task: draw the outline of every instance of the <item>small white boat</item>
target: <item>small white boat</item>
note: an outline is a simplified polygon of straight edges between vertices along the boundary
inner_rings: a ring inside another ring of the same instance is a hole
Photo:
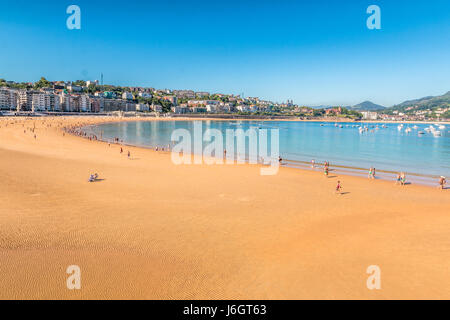
[[[433,135],[436,137],[437,137],[441,136],[441,132],[439,131],[433,131]]]
[[[439,128],[439,129],[444,130],[446,127],[444,125],[440,125]]]
[[[412,128],[415,130],[419,129],[418,128],[417,124],[416,126],[415,124]]]

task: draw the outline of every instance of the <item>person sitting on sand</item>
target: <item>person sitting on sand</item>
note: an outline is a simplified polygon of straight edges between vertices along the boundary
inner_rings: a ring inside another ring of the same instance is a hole
[[[406,183],[406,177],[405,173],[402,172],[401,175],[401,184],[403,187]]]
[[[89,182],[93,182],[97,180],[99,175],[96,173],[90,175]]]
[[[337,183],[337,184],[335,192],[336,193],[342,194],[341,192],[342,190],[342,186],[339,180]]]
[[[441,190],[444,190],[446,182],[446,180],[444,176],[441,176],[439,180],[439,186]]]

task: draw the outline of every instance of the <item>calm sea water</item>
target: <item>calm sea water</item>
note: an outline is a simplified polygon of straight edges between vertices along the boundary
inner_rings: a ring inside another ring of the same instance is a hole
[[[381,174],[392,175],[392,172],[404,171],[418,179],[429,180],[441,175],[450,177],[450,125],[446,125],[444,129],[435,128],[441,132],[441,137],[436,137],[424,130],[431,124],[415,124],[418,129],[412,129],[414,124],[405,124],[402,130],[398,131],[398,124],[386,124],[384,129],[382,123],[339,123],[337,127],[332,123],[309,122],[269,121],[219,121],[208,120],[202,121],[203,133],[207,128],[218,129],[225,135],[225,129],[279,129],[279,146],[281,158],[286,159],[286,165],[304,167],[313,159],[318,163],[328,161],[339,170],[352,172],[356,174],[366,174],[367,169],[373,165]],[[193,121],[150,121],[148,122],[131,122],[111,123],[83,129],[89,133],[93,133],[105,140],[112,140],[117,136],[126,144],[148,147],[165,147],[171,143],[171,135],[174,130],[181,128],[189,130],[193,136]],[[360,133],[357,125],[368,126],[368,131]],[[409,126],[412,130],[409,134],[404,131]],[[424,135],[418,135],[419,131],[424,131]]]

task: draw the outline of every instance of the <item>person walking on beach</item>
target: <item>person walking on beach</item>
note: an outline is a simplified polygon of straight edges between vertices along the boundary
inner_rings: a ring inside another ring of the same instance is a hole
[[[372,170],[372,179],[375,179],[376,171],[376,170],[374,167]]]
[[[315,161],[313,158],[311,161],[311,168],[314,169],[315,167]]]
[[[342,188],[343,188],[339,180],[337,183],[337,184],[335,192],[337,194],[342,194]]]
[[[123,148],[121,146],[120,150],[120,154],[124,153],[123,152]]]
[[[128,158],[129,160],[131,155],[130,151],[128,151],[128,152],[128,156],[127,154]]]
[[[327,178],[329,174],[329,170],[327,166],[325,166],[324,169],[324,174]]]
[[[442,190],[446,189],[445,188],[446,180],[444,176],[441,176],[439,180],[439,188]]]

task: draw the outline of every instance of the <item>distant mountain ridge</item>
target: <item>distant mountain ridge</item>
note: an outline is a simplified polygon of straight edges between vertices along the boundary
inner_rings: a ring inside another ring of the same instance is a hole
[[[417,106],[421,108],[447,107],[450,106],[450,91],[440,96],[429,96],[418,99],[413,100],[409,100],[399,104],[392,107],[390,108],[397,110],[401,110],[410,107],[415,107]]]
[[[363,102],[358,104],[351,107],[349,107],[353,110],[358,111],[377,111],[385,109],[386,107],[376,104],[370,101],[365,101]]]

